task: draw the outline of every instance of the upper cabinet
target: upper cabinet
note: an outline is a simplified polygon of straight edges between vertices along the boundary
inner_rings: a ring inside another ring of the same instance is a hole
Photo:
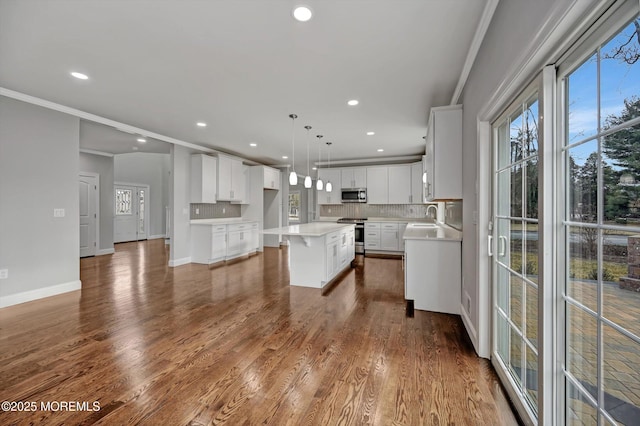
[[[263,167],[264,177],[264,189],[280,190],[281,186],[281,173],[279,170],[269,167],[265,166]]]
[[[412,193],[411,176],[411,165],[402,164],[404,165],[398,165],[388,166],[388,204],[410,204],[412,201],[411,197]]]
[[[367,188],[367,200],[368,204],[389,204],[389,193],[388,166],[374,166],[366,168]]]
[[[191,156],[191,168],[190,203],[216,203],[217,197],[217,176],[216,172],[217,166],[217,158],[202,154],[195,154]]]
[[[239,203],[245,202],[245,195],[246,191],[245,178],[242,162],[240,159],[223,155],[218,155],[217,179],[218,189],[218,195],[217,199],[220,201],[229,201]]]
[[[423,175],[424,169],[422,161],[415,163],[411,164],[411,204],[417,204],[422,203],[424,198],[423,191],[424,186],[423,181]]]
[[[352,168],[341,168],[341,188],[367,188],[366,167],[354,167]]]
[[[431,108],[429,123],[426,138],[425,165],[426,181],[424,191],[424,202],[436,199],[462,199],[462,173],[461,169],[462,159],[462,104],[452,106]]]
[[[318,204],[341,204],[341,169],[319,169],[319,177],[323,180],[325,187],[328,182],[331,182],[332,188],[332,192],[326,192],[326,190],[320,191],[318,194]]]

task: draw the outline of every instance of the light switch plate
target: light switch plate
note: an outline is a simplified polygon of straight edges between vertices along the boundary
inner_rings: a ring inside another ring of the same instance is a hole
[[[56,208],[55,210],[54,208],[53,216],[57,218],[60,218],[65,217],[65,209],[63,208]]]
[[[8,269],[0,269],[0,279],[8,279]]]

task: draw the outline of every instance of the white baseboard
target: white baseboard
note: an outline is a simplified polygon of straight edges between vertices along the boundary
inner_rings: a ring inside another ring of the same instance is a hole
[[[175,267],[191,263],[191,257],[187,257],[185,258],[177,259],[173,260],[169,260],[168,265],[170,267]]]
[[[101,249],[97,250],[95,255],[98,256],[106,255],[115,253],[115,249],[113,248],[109,248],[111,249]]]
[[[69,282],[37,289],[23,292],[7,296],[0,297],[0,308],[2,308],[19,304],[44,298],[61,294],[82,289],[81,288],[81,281],[79,280]]]
[[[475,351],[478,356],[481,356],[478,347],[478,339],[477,332],[470,319],[467,313],[461,303],[460,309],[460,313],[463,323],[468,334],[472,342]]]
[[[159,234],[155,235],[152,235],[147,237],[148,240],[157,239],[164,239],[166,237],[165,234]]]

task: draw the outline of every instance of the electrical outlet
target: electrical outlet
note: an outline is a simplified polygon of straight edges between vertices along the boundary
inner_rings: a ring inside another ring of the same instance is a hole
[[[197,215],[201,214],[199,212],[199,208],[196,208],[195,210],[195,214]]]
[[[8,279],[8,269],[0,269],[0,279]]]
[[[222,211],[223,214],[227,213],[226,212],[226,208],[223,208]]]

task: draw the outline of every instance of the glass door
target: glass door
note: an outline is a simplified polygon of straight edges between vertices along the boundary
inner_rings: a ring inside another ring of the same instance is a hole
[[[492,257],[493,303],[493,346],[492,361],[504,384],[533,420],[537,418],[538,376],[538,266],[538,161],[539,119],[538,82],[519,98],[493,126],[493,189],[493,239],[495,250]]]

